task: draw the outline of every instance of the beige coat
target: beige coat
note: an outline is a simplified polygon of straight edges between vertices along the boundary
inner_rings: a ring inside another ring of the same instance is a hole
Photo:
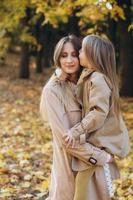
[[[81,120],[81,111],[80,106],[75,97],[74,92],[76,87],[73,83],[67,82],[59,81],[57,77],[54,74],[44,88],[42,93],[40,107],[41,113],[44,120],[49,122],[52,130],[53,138],[53,161],[51,177],[51,182],[49,190],[49,195],[48,200],[73,200],[75,191],[75,174],[72,168],[76,171],[81,171],[85,169],[91,168],[95,169],[88,160],[90,156],[96,159],[99,166],[98,169],[103,168],[99,165],[104,165],[106,161],[107,157],[105,152],[95,147],[88,143],[82,144],[77,143],[75,148],[71,148],[66,149],[62,137],[65,132],[72,127]],[[71,154],[85,162],[84,163],[77,159],[72,157]],[[83,143],[82,136],[80,137],[80,143]],[[112,163],[110,164],[115,166],[115,173],[116,171],[116,165]],[[96,180],[92,180],[93,185]],[[95,194],[90,193],[91,197]],[[114,176],[116,177],[116,175],[114,172]],[[105,183],[104,179],[102,183]]]
[[[128,132],[121,115],[120,114],[119,120],[116,115],[113,111],[113,102],[111,102],[111,85],[107,77],[99,72],[94,71],[86,69],[84,69],[79,80],[77,84],[78,88],[76,93],[78,101],[82,104],[83,108],[83,118],[81,122],[76,125],[70,130],[69,130],[72,135],[77,139],[81,135],[87,138],[87,141],[98,147],[103,148],[108,152],[112,154],[116,155],[121,158],[127,156],[129,149],[129,141]]]

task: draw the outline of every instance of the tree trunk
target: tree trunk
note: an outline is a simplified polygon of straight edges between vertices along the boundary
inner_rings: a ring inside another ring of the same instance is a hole
[[[41,73],[43,71],[42,60],[42,50],[41,50],[37,52],[36,61],[36,71],[37,73]]]
[[[80,19],[76,16],[74,10],[72,16],[70,16],[66,29],[66,33],[69,34],[73,34],[79,37],[80,35],[80,29],[78,24],[79,20]]]
[[[121,20],[118,22],[119,40],[119,51],[120,65],[122,72],[122,82],[121,95],[124,96],[133,96],[133,56],[132,52],[133,48],[133,38],[131,32],[128,32],[128,26],[130,25],[132,16],[130,15],[132,14],[131,9],[131,4],[132,4],[131,0],[125,1],[127,0],[120,0],[119,3],[120,6],[124,7],[125,12],[126,20]]]
[[[30,75],[29,64],[30,59],[29,50],[29,44],[26,42],[22,42],[21,50],[20,65],[20,70],[19,77],[21,78],[28,79]],[[21,21],[21,25],[22,31],[27,25],[28,27],[28,21],[30,18],[30,10],[31,12],[30,8],[26,8],[26,17],[22,18]]]
[[[53,53],[55,41],[56,36],[56,32],[53,27],[49,24],[48,24],[44,26],[43,32],[42,32],[44,37],[43,38],[43,48],[42,63],[43,67],[46,68],[51,67],[53,63],[52,60],[53,62]]]
[[[25,44],[22,44],[21,53],[20,68],[20,73],[19,77],[21,78],[28,79],[30,75],[29,66],[29,45],[27,43],[23,43]]]

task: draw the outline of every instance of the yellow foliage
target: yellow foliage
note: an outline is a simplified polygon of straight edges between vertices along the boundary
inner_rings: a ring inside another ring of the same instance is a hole
[[[108,16],[110,16],[116,20],[120,19],[125,19],[124,13],[122,8],[118,6],[117,1],[115,0],[106,1],[88,0],[75,0],[77,1],[69,0],[66,1],[62,0],[59,1],[55,0],[48,1],[38,0],[20,0],[22,1],[14,0],[5,0],[1,1],[0,12],[0,36],[2,31],[3,31],[15,34],[21,42],[27,42],[37,47],[39,44],[38,43],[31,33],[32,27],[34,27],[40,17],[44,16],[44,21],[42,22],[42,26],[49,23],[55,28],[59,28],[58,27],[60,23],[67,23],[71,15],[74,14],[79,17],[79,25],[82,32],[85,33],[90,32],[88,29],[88,24],[92,24],[93,27],[100,21],[105,21]],[[4,34],[0,39],[0,57],[6,52],[9,47],[10,41],[8,43],[8,39]],[[27,18],[27,8],[30,10],[33,16],[27,21],[26,27],[22,27],[22,19]],[[131,31],[132,24],[129,28]],[[28,31],[24,30],[28,27]],[[41,47],[39,45],[38,50]]]
[[[49,184],[48,180],[44,180],[41,184],[41,188],[45,190],[47,190],[49,186]]]
[[[133,28],[133,23],[131,23],[128,28],[128,32],[130,32]]]
[[[21,32],[23,33],[20,35],[20,40],[24,42],[26,42],[32,44],[36,46],[38,45],[37,41],[35,37],[25,32]]]
[[[6,153],[6,155],[12,157],[14,159],[16,159],[16,155],[14,151],[12,150],[14,149],[8,149]]]
[[[112,10],[111,15],[111,17],[117,21],[119,17],[120,18],[124,20],[125,20],[125,17],[123,9],[117,5],[116,4]]]

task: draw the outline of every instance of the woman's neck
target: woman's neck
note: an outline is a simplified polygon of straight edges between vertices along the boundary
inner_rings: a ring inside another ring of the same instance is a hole
[[[77,73],[71,74],[69,75],[68,79],[71,83],[72,82],[76,84],[78,80],[78,71]]]
[[[77,72],[73,74],[68,74],[62,71],[62,73],[57,77],[62,81],[66,81],[67,80],[76,84],[78,80],[78,73],[80,72]]]

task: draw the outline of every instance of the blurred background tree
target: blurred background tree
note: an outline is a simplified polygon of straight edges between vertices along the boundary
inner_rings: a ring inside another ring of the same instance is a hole
[[[14,0],[1,0],[0,3],[0,59],[3,60],[8,51],[15,51],[16,47],[20,47],[20,67],[19,78],[30,78],[30,70],[29,65],[31,56],[34,56],[36,61],[36,72],[41,73],[44,68],[51,67],[53,64],[52,58],[53,54],[53,50],[56,43],[60,38],[70,33],[75,34],[81,38],[88,34],[94,33],[96,34],[105,35],[112,40],[116,48],[118,69],[122,78],[121,85],[121,94],[124,96],[133,96],[133,70],[132,66],[133,60],[132,52],[133,46],[133,31],[132,33],[133,26],[132,22],[133,14],[133,0],[122,0],[118,1],[114,0],[45,0],[20,0],[22,1]]]

